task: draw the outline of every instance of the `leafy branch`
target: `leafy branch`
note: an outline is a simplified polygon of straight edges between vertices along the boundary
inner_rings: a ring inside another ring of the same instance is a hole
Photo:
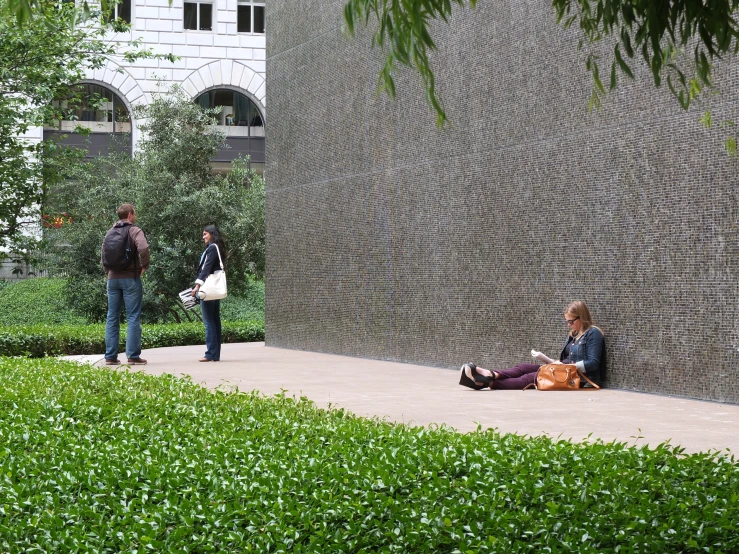
[[[426,100],[429,105],[437,114],[437,126],[443,126],[448,120],[441,101],[436,90],[435,78],[428,59],[429,52],[438,49],[428,29],[431,21],[440,19],[447,23],[454,4],[463,6],[467,3],[474,8],[478,0],[399,0],[349,0],[344,9],[344,16],[349,34],[354,35],[357,24],[361,23],[366,26],[371,18],[377,19],[379,26],[373,37],[372,44],[387,49],[387,56],[379,77],[379,88],[394,98],[396,93],[393,71],[396,63],[417,69],[424,83]]]
[[[609,90],[617,87],[617,71],[633,79],[632,62],[640,57],[650,70],[655,86],[660,87],[665,77],[668,87],[683,109],[688,109],[704,87],[712,87],[712,62],[729,53],[736,53],[739,48],[739,28],[733,16],[739,7],[738,0],[720,0],[704,2],[700,0],[681,0],[670,2],[654,0],[552,0],[558,22],[568,29],[577,22],[583,35],[578,44],[579,48],[597,43],[607,37],[616,37],[610,67]],[[599,71],[598,58],[592,54],[587,57],[586,66],[593,79],[593,90],[590,103],[591,107],[598,107],[605,90]],[[683,70],[677,62],[678,57],[686,55],[691,49],[689,71]]]
[[[739,51],[739,27],[734,16],[739,6],[738,0],[551,0],[558,23],[567,28],[577,25],[583,33],[578,48],[598,43],[608,37],[615,38],[612,56],[605,63],[610,66],[608,90],[616,89],[618,72],[634,79],[633,65],[638,57],[648,66],[656,88],[666,79],[668,88],[686,111],[704,88],[712,86],[712,63],[725,55]],[[434,74],[429,63],[428,52],[437,48],[429,32],[430,23],[435,20],[448,21],[454,5],[476,7],[477,0],[348,0],[344,8],[344,17],[349,34],[353,35],[358,24],[368,25],[371,19],[377,22],[372,44],[387,49],[387,54],[379,78],[379,88],[395,96],[393,73],[396,63],[416,69],[424,82],[427,103],[437,116],[437,125],[442,126],[448,121],[436,89]],[[586,67],[594,80],[589,108],[599,108],[606,91],[599,58],[592,53],[587,56]],[[689,71],[681,68],[677,61],[691,50]]]

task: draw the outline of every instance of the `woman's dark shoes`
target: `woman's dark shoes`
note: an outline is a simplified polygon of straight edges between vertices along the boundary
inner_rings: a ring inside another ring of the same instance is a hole
[[[468,363],[463,366],[469,368],[465,372],[469,378],[479,383],[488,384],[494,380],[496,380],[494,376],[485,375],[479,372],[475,364],[471,363]]]
[[[495,380],[495,375],[493,371],[491,376],[485,375],[479,372],[474,364],[469,364],[471,367],[472,378],[473,377],[475,381],[483,383],[488,384]]]
[[[475,364],[471,363],[466,363],[461,368],[459,384],[476,390],[480,390],[487,387],[493,379],[492,377],[482,375],[477,372]]]

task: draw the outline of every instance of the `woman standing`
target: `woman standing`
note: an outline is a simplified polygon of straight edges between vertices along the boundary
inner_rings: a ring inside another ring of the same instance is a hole
[[[198,291],[209,275],[221,269],[225,252],[221,235],[215,225],[206,225],[203,230],[202,237],[206,247],[201,257],[192,295],[197,296]],[[205,299],[200,302],[203,320],[205,327],[206,349],[205,356],[198,361],[203,362],[219,361],[220,357],[222,336],[220,314],[220,300],[209,300]]]
[[[602,379],[605,368],[604,336],[601,330],[594,325],[588,308],[583,301],[574,301],[568,305],[563,314],[570,331],[557,363],[573,364],[589,378],[598,383]],[[492,371],[477,367],[473,364],[469,363],[462,366],[459,384],[478,390],[484,388],[503,390],[521,390],[534,383],[540,366],[536,364],[522,363],[511,368]]]

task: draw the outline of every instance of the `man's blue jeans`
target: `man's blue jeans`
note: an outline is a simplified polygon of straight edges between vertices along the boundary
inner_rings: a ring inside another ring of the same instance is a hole
[[[121,308],[125,305],[127,324],[126,353],[128,358],[139,358],[141,353],[141,326],[140,319],[142,308],[142,301],[143,293],[141,280],[137,278],[123,278],[119,279],[108,279],[107,284],[108,307],[105,336],[106,346],[105,359],[110,360],[117,359],[118,353]]]
[[[220,300],[212,300],[210,301],[203,301],[200,303],[203,322],[205,327],[206,351],[204,357],[213,361],[220,361],[222,333],[220,315]]]

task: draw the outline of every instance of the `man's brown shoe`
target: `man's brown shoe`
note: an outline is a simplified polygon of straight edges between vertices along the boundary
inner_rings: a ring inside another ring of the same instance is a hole
[[[116,365],[120,365],[120,363],[121,363],[119,359],[106,359],[105,361],[106,365],[111,365],[109,366]]]
[[[126,362],[130,365],[145,365],[147,364],[147,360],[146,360],[139,357],[135,358],[128,358]]]
[[[199,359],[199,362],[211,362],[212,360],[208,358],[204,358],[206,357]]]

